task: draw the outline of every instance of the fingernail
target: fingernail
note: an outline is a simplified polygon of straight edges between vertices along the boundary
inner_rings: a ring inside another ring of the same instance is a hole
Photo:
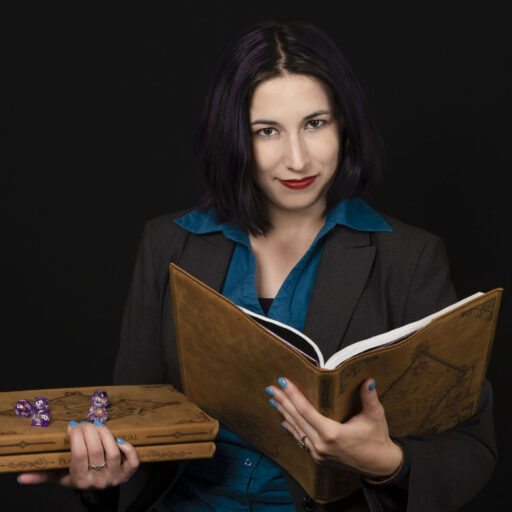
[[[95,420],[94,423],[95,426],[98,427],[102,427],[103,425],[103,423],[97,420]]]
[[[80,420],[80,424],[88,423],[88,421],[86,420],[82,420],[81,422]]]
[[[375,389],[375,381],[373,378],[372,381],[369,386],[369,390],[372,391]]]
[[[71,420],[69,423],[69,426],[73,428],[77,426],[78,425],[76,421],[75,420]]]
[[[277,408],[277,405],[273,399],[270,399],[269,402],[274,408]]]
[[[287,428],[285,424],[283,423],[281,423],[281,426],[285,429],[287,430]]]
[[[117,440],[118,443],[121,444],[125,444],[125,442],[122,438],[118,437]]]
[[[279,385],[283,388],[285,388],[287,384],[285,379],[281,377],[278,380]]]
[[[274,392],[273,391],[270,387],[266,387],[265,390],[269,395],[273,397],[274,396]]]

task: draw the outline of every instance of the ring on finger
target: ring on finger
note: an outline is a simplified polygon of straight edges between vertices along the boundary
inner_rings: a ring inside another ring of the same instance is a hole
[[[102,469],[106,467],[106,462],[103,463],[99,465],[97,465],[89,463],[88,468],[90,470],[98,470]]]
[[[298,446],[303,449],[307,448],[306,447],[305,442],[306,437],[307,439],[307,435],[305,434],[303,434],[300,440],[297,441]]]

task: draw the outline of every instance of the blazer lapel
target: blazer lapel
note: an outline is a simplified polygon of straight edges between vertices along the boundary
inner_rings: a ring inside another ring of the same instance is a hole
[[[368,277],[375,257],[375,247],[370,245],[370,236],[368,232],[353,230],[344,226],[337,225],[326,237],[323,248],[320,262],[304,326],[304,333],[317,343],[326,360],[341,346],[343,337]]]
[[[179,262],[180,267],[215,290],[220,292],[223,285],[225,276],[230,262],[235,243],[231,240],[227,238],[220,232],[199,235],[190,234]]]

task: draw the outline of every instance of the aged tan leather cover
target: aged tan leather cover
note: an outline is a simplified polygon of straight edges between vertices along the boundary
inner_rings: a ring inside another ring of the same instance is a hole
[[[299,449],[294,438],[280,426],[282,417],[269,407],[265,388],[282,376],[290,378],[322,414],[341,422],[360,410],[359,387],[366,378],[373,377],[378,382],[380,399],[385,408],[391,436],[401,436],[446,430],[474,414],[477,409],[490,354],[502,293],[501,288],[490,291],[438,318],[422,329],[402,341],[355,356],[333,370],[319,370],[293,349],[280,341],[226,298],[175,265],[170,263],[171,288],[182,380],[188,398],[259,449],[293,476],[316,502],[325,503],[346,497],[360,486],[360,478],[356,473],[316,464],[306,451]]]
[[[70,420],[80,421],[86,420],[89,407],[89,397],[95,390],[106,390],[111,401],[107,409],[109,414],[106,424],[115,437],[121,437],[135,446],[142,462],[212,457],[215,450],[214,440],[219,428],[218,421],[210,417],[171,385],[135,385],[127,386],[82,387],[16,391],[0,393],[0,472],[46,469],[70,466],[69,442],[67,427]],[[49,427],[32,427],[30,418],[18,418],[14,412],[15,403],[21,399],[33,400],[35,396],[44,396],[50,399],[51,418]]]

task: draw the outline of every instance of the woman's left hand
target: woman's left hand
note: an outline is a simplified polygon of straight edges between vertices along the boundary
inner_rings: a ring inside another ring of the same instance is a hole
[[[369,378],[360,387],[362,411],[343,423],[337,422],[322,415],[290,380],[281,378],[277,380],[281,387],[269,386],[266,390],[272,397],[271,402],[284,417],[283,425],[298,442],[303,440],[305,447],[317,463],[349,468],[367,477],[381,479],[393,474],[401,465],[403,458],[402,449],[390,439],[384,408],[378,398],[374,380]]]

